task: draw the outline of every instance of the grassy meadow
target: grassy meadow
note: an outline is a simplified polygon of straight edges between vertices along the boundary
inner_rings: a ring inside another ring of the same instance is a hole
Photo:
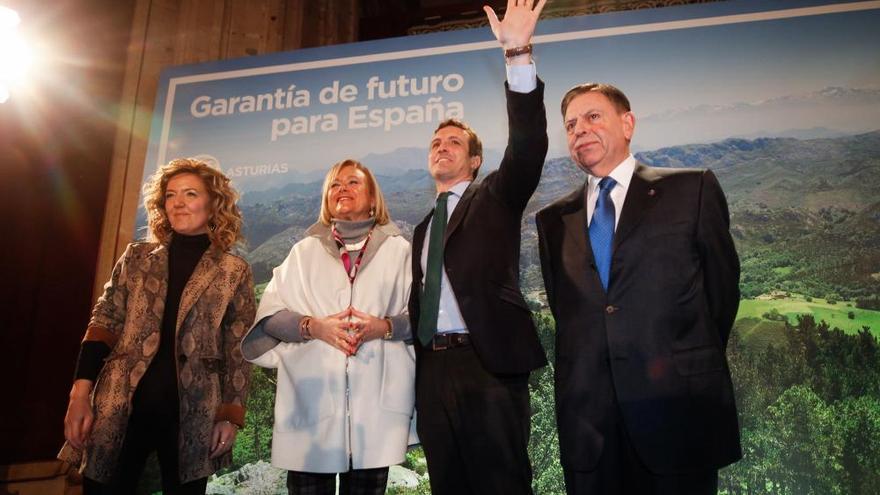
[[[880,311],[869,310],[856,308],[853,301],[830,301],[820,298],[809,298],[795,293],[786,295],[760,296],[754,299],[745,299],[741,301],[737,317],[737,324],[746,335],[780,331],[783,327],[782,322],[765,319],[763,315],[768,314],[774,309],[787,318],[790,323],[794,323],[797,315],[804,314],[812,314],[817,322],[824,320],[832,328],[837,327],[849,334],[855,334],[864,326],[868,326],[875,337],[880,337]],[[739,322],[742,318],[747,321]]]

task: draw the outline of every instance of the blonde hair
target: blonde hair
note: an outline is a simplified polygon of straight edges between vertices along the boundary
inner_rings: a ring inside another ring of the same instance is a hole
[[[173,231],[165,210],[165,195],[168,183],[172,177],[187,173],[195,175],[201,179],[208,193],[210,200],[210,205],[208,237],[214,247],[224,252],[229,251],[235,244],[244,240],[242,233],[242,215],[236,203],[240,196],[230,184],[230,180],[220,171],[198,160],[186,158],[172,160],[157,170],[143,188],[144,205],[148,221],[148,240],[168,246]]]
[[[330,186],[343,168],[350,166],[364,173],[373,204],[372,215],[377,225],[384,225],[389,223],[390,219],[385,200],[377,181],[371,171],[361,163],[352,159],[346,159],[333,165],[326,175],[323,183],[322,190],[321,208],[318,219],[323,225],[330,225],[333,218],[329,204],[329,194]]]

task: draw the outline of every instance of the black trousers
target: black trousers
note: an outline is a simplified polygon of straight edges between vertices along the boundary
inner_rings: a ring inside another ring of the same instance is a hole
[[[119,459],[116,475],[112,483],[108,485],[84,478],[84,495],[112,495],[135,494],[148,457],[151,452],[156,450],[162,478],[162,492],[166,495],[205,495],[208,477],[182,484],[179,482],[178,439],[178,422],[176,418],[162,417],[157,415],[139,414],[135,411],[131,415]]]
[[[389,467],[362,469],[353,469],[347,472],[339,473],[339,495],[384,495],[388,479]],[[292,495],[336,495],[336,473],[315,473],[292,471],[288,471],[287,483],[288,493]]]
[[[439,351],[424,349],[419,353],[416,383],[417,429],[427,460],[432,493],[436,495],[482,495],[501,494],[508,495],[531,494],[532,471],[527,451],[530,431],[530,410],[528,384],[528,374],[497,376],[485,371],[471,345]]]
[[[678,475],[658,475],[651,472],[644,466],[633,446],[619,416],[616,424],[605,438],[602,454],[595,471],[576,471],[563,467],[567,495],[715,495],[718,487],[718,470],[710,470]]]

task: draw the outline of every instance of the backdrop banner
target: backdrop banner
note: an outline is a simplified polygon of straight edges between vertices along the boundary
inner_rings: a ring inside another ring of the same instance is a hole
[[[612,83],[630,98],[637,123],[632,147],[638,159],[654,166],[714,169],[729,199],[734,237],[742,262],[742,303],[728,350],[740,413],[745,459],[721,472],[722,493],[880,493],[880,295],[880,29],[880,2],[770,1],[718,2],[540,21],[534,41],[538,74],[546,83],[550,147],[541,183],[523,221],[522,289],[533,308],[547,353],[553,356],[553,323],[546,306],[537,252],[533,212],[583,183],[585,175],[569,160],[558,102],[569,87],[587,81]],[[318,215],[322,177],[332,164],[347,158],[359,159],[376,173],[394,219],[408,236],[433,203],[433,183],[427,172],[428,143],[439,121],[451,117],[465,119],[484,139],[484,174],[498,166],[507,138],[503,85],[505,78],[504,57],[488,27],[319,48],[172,68],[162,74],[143,179],[174,157],[197,157],[223,170],[241,193],[247,242],[243,252],[254,268],[259,294],[275,268]],[[247,426],[235,447],[237,476],[221,475],[211,486],[241,485],[269,459],[274,386],[268,373],[257,369]],[[555,433],[551,366],[533,376],[533,434],[530,448],[538,493],[564,492]],[[426,491],[422,454],[416,450],[392,479],[395,494]],[[137,225],[146,224],[141,207]]]

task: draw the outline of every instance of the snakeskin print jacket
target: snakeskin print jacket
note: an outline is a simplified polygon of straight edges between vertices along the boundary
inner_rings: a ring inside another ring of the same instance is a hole
[[[250,382],[250,364],[242,358],[239,343],[254,321],[255,309],[253,281],[249,265],[242,258],[210,247],[202,257],[182,292],[176,326],[175,350],[180,401],[179,476],[182,483],[205,477],[231,462],[230,453],[215,460],[209,458],[212,429],[215,422],[227,420],[240,426],[244,424],[245,409],[244,404]],[[59,454],[60,459],[79,467],[84,476],[103,483],[111,482],[127,427],[132,398],[137,386],[158,350],[168,280],[168,250],[160,244],[142,242],[130,244],[114,269],[94,309],[83,341],[105,341],[111,350],[93,388],[92,400],[95,416],[90,441],[82,452],[66,443]]]

